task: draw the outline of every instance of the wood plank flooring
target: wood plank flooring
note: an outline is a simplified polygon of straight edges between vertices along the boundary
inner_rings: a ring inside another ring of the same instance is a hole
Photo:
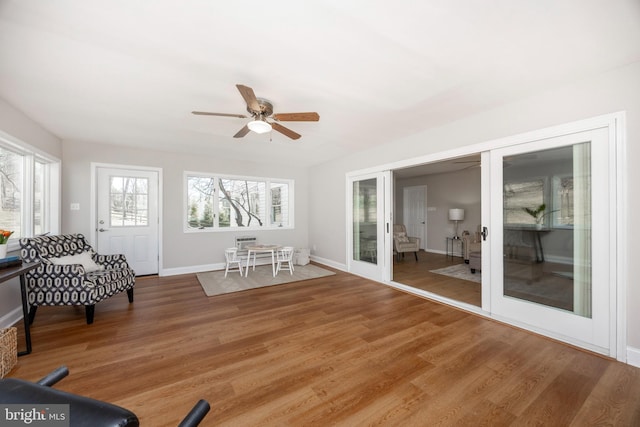
[[[351,275],[339,271],[335,276],[206,298],[194,275],[138,278],[133,305],[128,304],[126,293],[97,304],[94,325],[86,325],[82,309],[70,307],[40,307],[32,329],[34,353],[20,358],[10,376],[36,380],[63,363],[68,366],[71,374],[54,387],[121,405],[137,413],[143,426],[175,426],[198,399],[207,399],[212,407],[202,426],[290,426],[315,425],[362,426],[375,425],[430,426],[438,425],[487,426],[543,425],[548,426],[640,426],[640,369],[636,368]]]
[[[459,257],[448,257],[441,254],[419,251],[417,263],[412,253],[407,255],[398,262],[394,257],[393,272],[393,281],[436,294],[458,301],[481,307],[481,284],[429,272],[433,270],[463,263],[463,259]]]

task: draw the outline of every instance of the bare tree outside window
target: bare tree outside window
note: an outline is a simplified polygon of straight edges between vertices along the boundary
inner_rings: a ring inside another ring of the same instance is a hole
[[[248,227],[257,223],[258,226],[263,226],[265,219],[265,203],[264,199],[265,187],[265,182],[243,180],[219,179],[220,197],[220,204],[227,204],[230,209],[230,216],[229,227]]]
[[[22,196],[23,168],[23,156],[0,147],[0,228],[13,231],[15,237],[23,237],[22,226],[21,204]]]
[[[281,227],[290,226],[289,209],[291,185],[287,182],[272,182],[267,179],[263,180],[236,178],[217,178],[213,176],[192,175],[186,177],[187,187],[187,193],[186,220],[188,228],[195,229],[220,228],[238,228]]]

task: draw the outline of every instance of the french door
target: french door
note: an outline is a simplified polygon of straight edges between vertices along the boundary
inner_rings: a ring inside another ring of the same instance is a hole
[[[159,173],[155,170],[134,170],[109,167],[96,167],[96,213],[97,249],[99,253],[107,254],[120,253],[124,254],[137,275],[157,274],[159,270]]]
[[[490,155],[490,212],[490,307],[483,307],[494,316],[510,320],[536,331],[606,354],[615,351],[615,281],[611,269],[615,255],[615,219],[611,209],[615,204],[615,193],[611,172],[612,154],[608,128],[600,128],[491,150]]]
[[[388,279],[388,263],[390,258],[387,253],[391,254],[390,243],[390,219],[388,209],[385,211],[385,204],[389,206],[391,188],[390,181],[391,175],[389,171],[349,177],[347,181],[348,191],[348,243],[347,247],[348,255],[348,270],[353,273],[381,281]]]

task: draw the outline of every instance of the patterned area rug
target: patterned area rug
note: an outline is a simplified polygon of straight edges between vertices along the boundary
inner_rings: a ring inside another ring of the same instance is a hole
[[[458,264],[435,270],[431,270],[430,272],[447,276],[453,277],[459,279],[466,280],[478,283],[481,283],[481,273],[477,270],[475,274],[472,274],[468,265],[466,264]]]
[[[272,265],[266,265],[256,266],[255,271],[251,268],[247,277],[241,277],[238,271],[229,272],[226,278],[224,276],[224,270],[201,273],[197,273],[197,277],[204,291],[207,296],[212,296],[252,289],[311,279],[333,275],[336,273],[311,264],[300,266],[294,266],[295,270],[292,275],[287,271],[282,271],[274,278],[272,274]]]

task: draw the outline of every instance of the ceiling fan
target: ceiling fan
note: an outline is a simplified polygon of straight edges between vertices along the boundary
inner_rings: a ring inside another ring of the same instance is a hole
[[[266,133],[273,129],[294,140],[300,139],[301,135],[286,127],[278,123],[280,121],[319,121],[319,115],[315,112],[281,113],[273,114],[273,105],[269,100],[256,97],[252,88],[237,83],[236,86],[246,103],[249,116],[242,114],[214,113],[214,112],[191,111],[195,115],[205,115],[229,117],[246,118],[250,117],[254,120],[248,123],[235,134],[233,138],[243,138],[250,130],[259,133]]]

